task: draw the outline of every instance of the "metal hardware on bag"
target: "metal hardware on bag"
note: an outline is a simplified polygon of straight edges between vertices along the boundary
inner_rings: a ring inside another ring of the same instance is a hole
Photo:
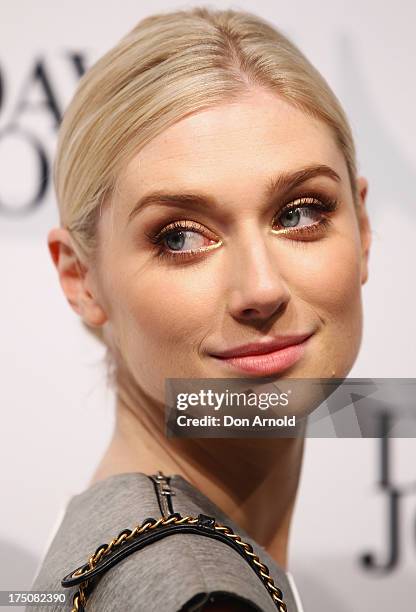
[[[168,479],[159,469],[157,475],[148,477],[154,482],[157,496],[162,515],[166,518],[173,513],[173,509],[172,505],[171,496],[175,495],[170,486],[170,478]]]
[[[249,563],[261,580],[275,603],[278,612],[287,612],[287,607],[283,600],[283,593],[274,583],[267,566],[261,562],[250,544],[242,540],[229,526],[217,523],[215,518],[201,513],[198,517],[182,516],[176,512],[169,512],[172,508],[170,496],[175,494],[170,488],[169,480],[159,471],[158,475],[150,477],[157,485],[160,497],[159,501],[165,515],[158,519],[151,517],[146,519],[132,530],[126,528],[108,544],[101,544],[89,558],[88,562],[73,571],[62,579],[61,583],[63,587],[68,588],[78,584],[78,590],[73,596],[71,612],[84,612],[88,597],[93,587],[90,580],[99,574],[100,562],[105,563],[111,552],[121,551],[126,544],[136,541],[139,536],[146,536],[153,531],[159,531],[161,535],[173,532],[171,527],[178,527],[191,532],[198,530],[201,534],[210,536],[225,541],[238,551]]]

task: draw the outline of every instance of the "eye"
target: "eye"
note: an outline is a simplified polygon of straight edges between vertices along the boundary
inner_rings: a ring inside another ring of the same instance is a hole
[[[192,251],[197,250],[206,245],[206,238],[201,234],[195,231],[173,230],[175,231],[170,231],[162,237],[161,243],[165,245],[168,248],[174,251]]]
[[[216,248],[222,244],[220,240],[206,228],[192,221],[184,220],[178,220],[164,227],[160,230],[147,235],[151,242],[156,245],[158,252],[158,256],[162,257],[166,256],[177,257],[182,257],[193,256],[204,253],[209,250]]]
[[[300,198],[286,206],[274,220],[274,231],[286,234],[301,232],[309,232],[317,230],[321,230],[329,224],[328,214],[335,210],[338,202],[321,197],[317,198],[308,196]]]
[[[280,221],[283,227],[287,228],[296,227],[304,227],[310,224],[311,220],[313,222],[318,221],[322,216],[319,211],[307,206],[303,206],[286,210],[279,218]]]

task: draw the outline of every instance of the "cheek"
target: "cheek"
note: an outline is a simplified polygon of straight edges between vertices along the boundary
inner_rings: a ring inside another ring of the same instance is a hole
[[[303,278],[304,296],[309,298],[311,306],[316,308],[326,320],[334,323],[341,322],[352,315],[355,307],[360,300],[361,293],[360,272],[360,252],[354,241],[347,239],[338,239],[334,241],[328,240],[306,264],[306,273]]]
[[[306,245],[302,255],[295,256],[297,263],[293,262],[293,267],[297,272],[292,274],[290,284],[293,297],[320,323],[320,329],[316,339],[315,354],[320,354],[319,365],[314,359],[313,364],[318,376],[345,376],[351,368],[356,358],[361,341],[362,329],[361,278],[361,265],[359,241],[356,234],[352,232],[334,236],[323,241]]]
[[[165,264],[158,269],[143,271],[134,276],[139,282],[126,282],[122,290],[122,312],[119,317],[119,323],[124,329],[124,339],[131,343],[134,339],[134,348],[142,353],[146,351],[146,359],[175,361],[189,358],[189,352],[197,349],[201,341],[208,331],[208,326],[215,312],[214,295],[215,279],[202,264],[198,267],[185,266],[181,269],[174,269],[173,265],[169,268]]]
[[[117,299],[113,301],[112,324],[119,348],[125,362],[142,392],[157,401],[164,403],[165,378],[199,377],[197,351],[209,331],[216,309],[213,299],[215,284],[215,279],[200,267],[197,271],[186,267],[181,270],[168,269],[135,270],[133,274],[125,273],[122,280],[115,284],[113,289]]]
[[[361,301],[361,259],[360,238],[355,213],[348,209],[338,220],[328,235],[323,239],[315,242],[294,244],[291,253],[292,259],[290,269],[294,271],[290,281],[291,289],[321,315],[325,322],[341,323],[346,318],[351,318]]]

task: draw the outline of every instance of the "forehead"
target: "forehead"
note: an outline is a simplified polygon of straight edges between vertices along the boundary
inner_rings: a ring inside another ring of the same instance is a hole
[[[204,190],[219,194],[231,189],[247,193],[281,172],[290,172],[312,163],[329,165],[335,169],[344,181],[349,179],[344,158],[335,141],[334,135],[327,125],[297,109],[275,94],[261,90],[256,90],[242,96],[241,100],[225,103],[219,106],[195,113],[179,121],[157,136],[136,154],[119,177],[121,189],[127,196],[138,197],[150,189],[181,188]]]

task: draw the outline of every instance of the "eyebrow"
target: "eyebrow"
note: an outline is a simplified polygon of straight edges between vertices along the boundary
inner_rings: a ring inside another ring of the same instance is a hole
[[[195,207],[212,208],[218,205],[216,201],[213,197],[198,193],[170,193],[164,190],[157,190],[145,195],[139,199],[130,212],[128,216],[128,223],[140,211],[153,204],[168,205],[177,205],[184,208],[191,207]],[[341,182],[341,178],[338,173],[329,166],[322,164],[317,165],[311,165],[300,169],[294,172],[285,172],[271,179],[266,188],[266,198],[270,200],[275,198],[277,193],[286,193],[294,189],[308,180],[320,176],[325,176],[336,182]]]

